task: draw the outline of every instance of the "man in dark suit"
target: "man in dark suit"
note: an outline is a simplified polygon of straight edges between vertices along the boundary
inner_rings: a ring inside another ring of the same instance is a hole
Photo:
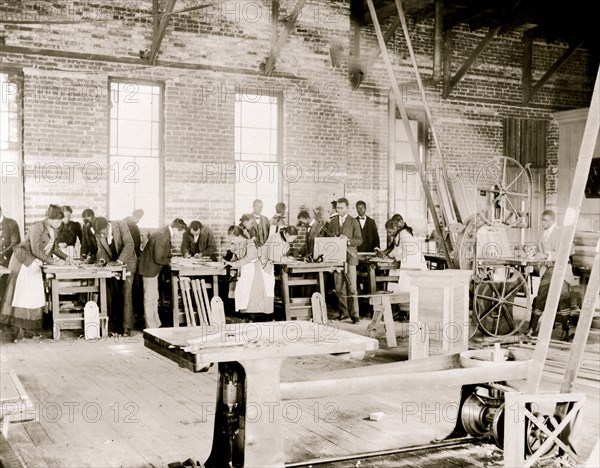
[[[366,204],[363,200],[356,202],[357,218],[360,225],[363,242],[357,247],[358,252],[374,252],[376,248],[380,248],[380,239],[375,221],[370,217],[366,215]]]
[[[266,243],[269,236],[270,227],[270,223],[267,217],[261,214],[263,209],[263,204],[262,200],[258,199],[253,201],[253,208],[252,217],[254,222],[250,230],[250,234],[255,240],[257,247],[259,247]]]
[[[217,250],[216,243],[213,232],[209,227],[205,226],[199,221],[192,221],[183,235],[181,246],[181,252],[184,257],[192,257],[199,258],[204,256],[209,257],[214,261],[217,259]]]
[[[157,328],[161,326],[161,322],[158,313],[158,302],[159,298],[158,277],[162,267],[170,264],[171,254],[171,240],[175,229],[180,232],[185,230],[187,226],[182,219],[176,218],[170,225],[157,230],[152,233],[142,252],[138,265],[138,272],[143,278],[144,300],[144,315],[147,328]]]
[[[137,267],[137,258],[134,251],[134,244],[127,224],[123,220],[110,221],[102,217],[94,218],[93,226],[98,248],[96,258],[98,262],[102,262],[108,266],[124,265],[129,273],[122,283],[122,308],[119,300],[111,301],[110,313],[117,333],[131,334],[134,326],[134,319],[132,303],[132,288],[134,275]],[[116,313],[123,309],[123,317],[117,320]]]
[[[337,200],[337,209],[338,216],[333,218],[327,225],[325,230],[333,236],[338,237],[346,241],[347,247],[346,262],[344,266],[344,272],[334,272],[334,279],[336,291],[339,303],[339,311],[341,316],[347,313],[355,324],[359,321],[358,297],[352,297],[348,305],[348,296],[356,296],[357,292],[357,275],[358,255],[357,248],[362,242],[362,238],[360,226],[357,220],[348,214],[348,210],[349,204],[347,198],[341,198]]]
[[[137,272],[134,276],[132,290],[133,306],[136,324],[137,328],[144,328],[143,286],[143,281],[141,276]],[[132,214],[124,219],[128,227],[134,243],[134,251],[138,259],[141,255],[141,244],[142,240],[140,231],[138,225],[144,215],[144,209],[135,209]]]
[[[83,210],[82,217],[84,223],[82,229],[82,236],[80,254],[80,258],[88,263],[93,263],[95,260],[97,249],[96,237],[91,231],[92,227],[92,223],[95,217],[95,213],[92,209],[88,208]]]
[[[2,208],[0,206],[0,266],[8,268],[10,260],[12,256],[14,247],[16,247],[21,241],[20,233],[18,225],[16,221],[10,218],[5,217],[2,212]],[[4,293],[6,282],[8,278],[8,274],[4,275],[0,275],[0,302],[1,304]]]
[[[297,218],[300,224],[306,227],[305,241],[302,247],[300,248],[299,253],[302,257],[312,257],[314,253],[314,245],[315,237],[320,237],[324,225],[311,218],[308,211],[300,211]]]
[[[140,231],[138,225],[141,219],[144,215],[144,210],[140,209],[133,210],[132,216],[129,216],[124,219],[129,229],[132,238],[134,243],[134,250],[137,257],[139,258],[141,254],[141,236]]]

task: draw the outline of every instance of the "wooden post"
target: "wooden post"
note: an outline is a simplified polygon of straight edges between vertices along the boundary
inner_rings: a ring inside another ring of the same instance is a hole
[[[438,231],[442,231],[435,207],[435,204],[429,186],[426,174],[422,167],[419,150],[413,134],[405,107],[402,102],[402,98],[398,84],[396,80],[391,61],[389,56],[373,2],[373,0],[367,0],[368,5],[381,51],[395,97],[395,102],[400,112],[414,160],[415,165],[419,173],[429,208]],[[445,242],[441,242],[441,246],[448,265],[452,267],[453,263],[449,249]]]
[[[533,38],[529,36],[523,36],[523,60],[522,83],[522,93],[523,103],[528,103],[531,96],[531,85],[532,63]]]
[[[575,231],[584,194],[585,183],[572,184],[567,210],[565,214],[560,243],[543,315],[541,319],[541,325],[537,343],[534,351],[531,371],[528,377],[526,389],[527,393],[536,393],[542,376],[543,368],[545,362],[559,302],[562,284],[564,280],[567,267],[567,263],[573,243]],[[578,182],[587,180],[594,151],[600,131],[600,68],[597,73],[594,90],[573,179]]]
[[[560,393],[568,393],[572,391],[580,367],[582,362],[585,349],[594,314],[595,303],[598,297],[600,290],[600,241],[596,246],[596,253],[590,276],[584,298],[572,346],[569,355],[567,363],[563,382],[561,386]],[[568,405],[564,403],[559,403],[556,408],[555,415],[559,416],[559,420],[563,420],[568,411]],[[563,431],[562,440],[566,442],[568,431]]]
[[[442,76],[442,60],[443,38],[443,21],[444,15],[443,4],[443,0],[436,0],[434,5],[435,11],[434,36],[433,75],[433,80],[439,81]]]

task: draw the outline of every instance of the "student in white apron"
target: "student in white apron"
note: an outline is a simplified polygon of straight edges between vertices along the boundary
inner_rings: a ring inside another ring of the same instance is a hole
[[[61,208],[56,205],[50,205],[44,220],[34,222],[31,226],[25,240],[15,248],[9,266],[10,272],[5,296],[0,312],[0,324],[17,327],[16,340],[41,334],[43,312],[46,302],[45,292],[41,267],[44,263],[49,264],[65,264],[67,257],[58,247],[57,238],[57,229],[61,225],[64,214]]]
[[[228,233],[230,244],[230,249],[234,256],[232,260],[225,263],[238,270],[238,277],[234,293],[236,311],[243,313],[255,313],[272,314],[274,309],[274,286],[275,282],[272,263],[268,258],[266,246],[257,247],[253,239],[247,239],[239,226],[230,226]]]

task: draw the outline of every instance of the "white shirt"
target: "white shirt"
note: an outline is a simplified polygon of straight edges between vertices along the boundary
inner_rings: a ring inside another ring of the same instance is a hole
[[[546,242],[549,240],[550,236],[555,228],[556,228],[556,223],[553,223],[548,229],[544,230],[543,237],[544,242]]]
[[[173,229],[169,224],[168,227],[170,233],[171,239],[173,236]]]
[[[0,215],[0,222],[1,224],[4,219],[4,216],[2,215]]]
[[[358,216],[357,218],[359,221],[361,228],[361,229],[365,227],[364,226],[366,222],[366,215],[364,216]]]
[[[107,241],[109,245],[113,242],[113,232],[112,225],[109,221],[108,226],[108,228]]]
[[[342,227],[348,215],[347,215],[343,217],[339,216],[339,223],[340,227]]]

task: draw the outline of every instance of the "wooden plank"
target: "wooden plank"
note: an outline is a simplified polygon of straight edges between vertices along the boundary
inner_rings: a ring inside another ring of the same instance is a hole
[[[286,42],[289,35],[295,26],[298,18],[307,0],[297,0],[297,1],[292,12],[287,19],[287,21],[275,44],[271,49],[270,54],[265,63],[265,74],[268,76],[272,76],[275,66],[276,61],[282,49]]]
[[[526,389],[527,393],[536,393],[540,382],[558,307],[561,289],[567,268],[567,263],[570,255],[585,189],[585,184],[573,184],[570,191],[569,201],[562,229],[559,247],[545,307],[541,320],[540,330],[536,347],[534,353],[531,373],[529,374]],[[574,180],[586,180],[589,172],[600,129],[600,70],[598,70],[587,120],[574,174]]]
[[[485,36],[473,51],[453,77],[450,78],[449,86],[445,89],[442,97],[447,98],[452,91],[452,90],[464,76],[477,58],[485,48],[497,34],[500,28],[500,26],[489,29]]]
[[[218,296],[214,296],[211,300],[210,307],[211,315],[209,320],[211,325],[222,326],[226,323],[226,319],[224,309],[224,305],[222,299]]]
[[[204,302],[202,298],[199,286],[199,281],[196,279],[192,279],[191,282],[193,292],[196,303],[197,304],[199,320],[199,325],[209,325],[208,315],[205,308]]]
[[[152,42],[148,60],[149,65],[155,65],[159,50],[166,32],[166,29],[169,22],[174,8],[177,0],[167,0],[166,6],[159,23],[153,34]]]
[[[403,102],[402,94],[400,92],[391,61],[384,40],[380,25],[376,15],[376,11],[372,0],[366,0],[372,17],[378,41],[385,65],[393,90],[395,104],[400,111],[403,124],[404,125],[415,166],[420,176],[423,188],[432,217],[438,231],[442,232],[434,201],[429,186],[426,173],[422,168],[421,157],[409,121],[407,112]],[[399,9],[399,15],[408,44],[410,52],[412,50],[405,19],[400,6]],[[444,241],[441,246],[448,265],[453,265],[453,261],[450,255],[450,250]],[[422,91],[422,84],[420,80],[420,76],[417,73],[417,80]],[[415,52],[411,52],[412,58]],[[424,98],[424,91],[421,92]],[[428,108],[425,99],[426,109]]]
[[[202,297],[204,301],[204,304],[207,315],[207,317],[212,315],[211,306],[211,305],[207,292],[207,287],[206,283],[204,279],[201,279],[200,284],[201,282],[201,289]]]
[[[189,289],[189,279],[185,277],[181,277],[179,281],[179,285],[184,309],[186,320],[186,326],[192,326],[192,321],[190,311],[185,292],[188,287]]]
[[[537,82],[531,89],[531,92],[529,96],[529,101],[539,90],[554,74],[574,53],[577,50],[581,47],[585,39],[583,39],[578,42],[570,44],[569,48],[556,60],[548,70]]]

